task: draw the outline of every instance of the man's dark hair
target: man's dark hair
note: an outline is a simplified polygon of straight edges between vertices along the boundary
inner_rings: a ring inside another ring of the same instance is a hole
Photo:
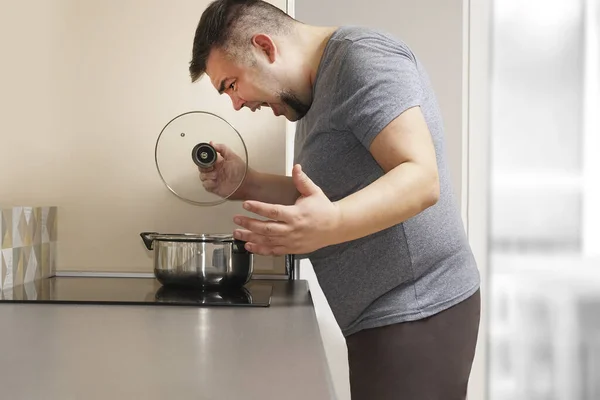
[[[243,55],[244,45],[250,45],[250,38],[257,32],[273,35],[282,33],[291,26],[292,18],[276,6],[261,0],[214,0],[203,13],[196,30],[193,45],[192,59],[189,68],[192,82],[196,81],[205,73],[207,60],[211,50],[216,49],[223,49],[230,57],[239,57]]]

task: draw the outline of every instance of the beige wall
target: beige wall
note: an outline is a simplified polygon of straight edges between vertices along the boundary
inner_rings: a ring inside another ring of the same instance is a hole
[[[176,2],[140,0],[115,1],[94,0],[4,1],[2,15],[3,81],[2,98],[3,126],[0,132],[0,205],[58,205],[59,211],[57,270],[62,271],[151,271],[153,261],[138,236],[141,231],[179,232],[232,232],[232,214],[243,211],[237,202],[207,208],[187,204],[170,193],[159,178],[154,163],[154,143],[163,126],[177,115],[190,110],[211,111],[223,117],[239,130],[247,145],[251,166],[266,171],[285,174],[285,119],[275,117],[267,110],[252,114],[247,110],[235,112],[228,97],[218,95],[208,80],[191,85],[187,70],[195,27],[208,0],[180,0]],[[259,257],[259,266],[281,269],[283,259]],[[275,4],[285,9],[285,0],[277,0]]]

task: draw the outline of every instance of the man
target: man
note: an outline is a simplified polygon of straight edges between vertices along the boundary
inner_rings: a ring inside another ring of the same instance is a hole
[[[244,207],[257,217],[235,216],[237,238],[247,242],[247,249],[261,255],[300,254],[309,256],[321,286],[347,342],[352,399],[452,400],[465,398],[478,333],[480,305],[478,271],[453,197],[446,161],[443,126],[435,96],[424,69],[407,45],[388,35],[359,27],[315,27],[298,22],[269,4],[258,0],[215,0],[203,13],[196,31],[189,71],[194,82],[206,74],[219,93],[230,95],[234,109],[270,107],[274,114],[298,122],[295,140],[295,163],[291,178],[250,170],[244,182],[231,199],[243,200]],[[206,189],[222,195],[231,191],[244,167],[239,158],[223,145],[214,144],[221,155],[215,170],[199,175]]]

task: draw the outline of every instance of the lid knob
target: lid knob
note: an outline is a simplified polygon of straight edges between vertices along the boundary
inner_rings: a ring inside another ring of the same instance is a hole
[[[208,168],[212,167],[217,160],[218,156],[216,151],[213,146],[207,143],[200,143],[193,147],[192,154],[192,159],[195,164],[201,168]]]

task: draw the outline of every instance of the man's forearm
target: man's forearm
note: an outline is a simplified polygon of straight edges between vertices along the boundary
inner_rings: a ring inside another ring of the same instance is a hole
[[[245,200],[254,200],[272,204],[293,205],[299,196],[298,192],[291,177],[280,175],[252,171],[248,175],[243,187],[243,192],[241,197]]]
[[[365,188],[336,202],[340,210],[340,220],[338,231],[332,233],[332,244],[354,240],[385,229],[409,219],[437,202],[439,195],[439,186],[437,173],[432,172],[414,163],[407,162],[398,166]]]

